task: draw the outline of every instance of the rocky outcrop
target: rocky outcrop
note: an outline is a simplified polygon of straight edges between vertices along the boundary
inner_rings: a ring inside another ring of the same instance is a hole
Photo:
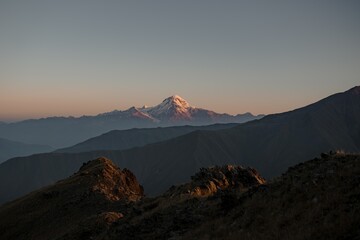
[[[87,181],[91,186],[91,190],[92,192],[101,194],[109,200],[116,201],[125,199],[131,201],[135,201],[140,199],[143,197],[144,193],[143,187],[138,183],[136,178],[134,174],[126,168],[122,170],[118,167],[110,160],[103,157],[83,164],[78,173],[77,173],[72,177],[77,178],[81,178],[81,181]]]
[[[207,168],[202,168],[195,175],[191,177],[191,182],[178,187],[174,187],[170,188],[167,194],[171,195],[182,194],[189,194],[193,196],[209,196],[214,194],[220,191],[228,190],[230,189],[240,191],[244,191],[251,187],[257,186],[266,183],[265,179],[261,177],[259,173],[255,169],[251,168],[245,168],[241,166],[227,165],[222,166],[218,166]]]
[[[134,207],[134,211],[129,219],[121,219],[115,227],[110,229],[108,233],[109,239],[168,239],[179,239],[187,232],[198,227],[204,222],[214,219],[224,214],[230,210],[232,206],[237,205],[239,201],[234,197],[235,203],[229,204],[233,198],[226,197],[231,193],[243,195],[249,189],[256,188],[263,185],[265,181],[255,169],[238,166],[229,165],[206,168],[202,168],[192,177],[190,182],[179,186],[173,186],[164,194],[158,197],[145,199],[137,203]],[[186,239],[193,239],[190,236]]]
[[[359,223],[360,219],[360,186],[360,155],[344,153],[340,151],[321,154],[321,158],[317,158],[299,164],[290,168],[281,176],[271,181],[267,188],[259,187],[240,195],[230,194],[226,196],[233,198],[231,211],[227,214],[215,219],[207,220],[202,226],[186,233],[182,239],[209,239],[208,236],[215,236],[219,239],[319,239],[359,239],[360,233]]]
[[[0,207],[0,239],[102,239],[106,240],[123,239],[229,239],[358,239],[360,235],[359,224],[360,202],[358,201],[360,194],[360,155],[333,152],[290,168],[287,172],[268,183],[254,169],[228,165],[221,167],[203,168],[191,178],[191,182],[169,189],[165,194],[152,198],[142,198],[142,189],[131,172],[117,168],[109,159],[101,158],[84,164],[78,173],[64,180]]]
[[[78,172],[68,178],[58,182],[52,185],[31,193],[25,196],[0,207],[0,239],[82,239],[88,236],[98,235],[108,229],[113,223],[127,215],[131,205],[143,197],[143,188],[137,181],[135,176],[127,169],[122,170],[112,163],[109,159],[103,158],[99,158],[84,164]]]

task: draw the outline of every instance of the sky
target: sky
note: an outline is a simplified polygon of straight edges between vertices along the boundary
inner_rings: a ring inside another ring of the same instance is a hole
[[[9,121],[50,116],[71,116],[91,115],[117,109],[122,110],[132,106],[155,105],[167,97],[176,94],[181,96],[194,106],[232,114],[251,112],[255,114],[283,112],[304,106],[334,93],[344,91],[360,83],[360,2],[348,0],[301,0],[245,0],[241,1],[185,0],[144,1],[86,0],[0,0],[0,120]]]

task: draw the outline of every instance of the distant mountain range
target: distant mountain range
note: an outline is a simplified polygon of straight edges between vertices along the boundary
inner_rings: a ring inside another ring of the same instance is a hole
[[[194,131],[184,135],[164,141],[124,150],[107,150],[78,153],[55,153],[39,154],[27,157],[12,159],[0,165],[0,203],[9,200],[68,176],[77,170],[83,162],[101,156],[108,157],[120,166],[125,167],[133,171],[145,189],[146,194],[156,195],[162,192],[172,185],[184,182],[200,168],[215,165],[235,164],[253,167],[257,169],[267,178],[274,177],[285,171],[288,167],[306,159],[312,158],[325,151],[340,149],[351,152],[360,152],[360,87],[355,87],[345,92],[336,94],[308,106],[288,112],[270,115],[258,120],[253,121],[230,128],[214,131]]]
[[[25,156],[30,155],[36,153],[49,152],[49,151],[53,150],[50,146],[33,144],[28,144],[9,140],[1,138],[0,139],[0,163],[11,158],[19,156]]]
[[[127,110],[121,111],[117,110],[93,116],[85,116],[77,118],[73,117],[53,117],[38,119],[32,119],[14,123],[0,124],[0,137],[23,142],[35,144],[49,145],[55,148],[70,146],[103,133],[116,129],[121,130],[133,128],[143,128],[186,125],[193,125],[198,126],[219,123],[241,123],[263,117],[264,115],[255,116],[250,113],[240,114],[234,116],[227,114],[220,114],[209,110],[193,107],[186,101],[180,97],[175,95],[166,99],[158,105],[153,107],[144,107],[140,108],[132,107]]]
[[[93,138],[91,138],[83,142],[77,144],[73,146],[56,150],[55,152],[62,153],[73,153],[86,152],[100,150],[121,150],[144,146],[148,144],[164,141],[173,138],[190,133],[191,132],[201,130],[217,130],[229,128],[236,126],[238,124],[232,123],[226,124],[218,124],[202,126],[181,126],[169,127],[147,128],[137,128],[125,130],[114,130]]]

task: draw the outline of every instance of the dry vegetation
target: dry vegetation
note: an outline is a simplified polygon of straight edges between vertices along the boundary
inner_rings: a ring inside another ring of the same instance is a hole
[[[186,234],[183,239],[360,239],[360,230],[359,226],[360,218],[360,157],[356,155],[348,155],[342,152],[329,155],[323,154],[321,159],[315,159],[289,169],[287,173],[269,185],[268,189],[257,192],[247,199],[243,203],[237,202],[228,214],[207,222],[200,227]],[[240,199],[241,195],[236,197]]]
[[[329,154],[322,154],[321,158],[308,161],[294,166],[281,176],[267,184],[255,170],[231,166],[205,168],[195,175],[190,183],[170,188],[164,195],[154,198],[141,198],[143,191],[133,175],[126,170],[120,170],[108,160],[102,159],[85,164],[77,174],[54,185],[40,190],[1,207],[0,212],[0,239],[13,239],[92,239],[96,240],[129,239],[198,239],[202,240],[219,239],[339,239],[360,239],[360,155],[336,152]]]

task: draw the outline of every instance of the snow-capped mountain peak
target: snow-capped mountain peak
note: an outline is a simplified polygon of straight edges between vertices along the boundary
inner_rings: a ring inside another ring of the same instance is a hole
[[[158,106],[162,105],[164,106],[166,105],[168,107],[174,106],[185,109],[190,108],[190,106],[188,102],[184,99],[177,95],[173,95],[173,96],[167,98],[159,105]]]
[[[184,99],[177,95],[172,95],[174,96],[169,97],[162,101],[159,105],[149,108],[146,109],[147,112],[156,118],[161,119],[167,119],[172,120],[181,119],[185,120],[186,119],[191,119],[191,115],[189,111],[189,110],[193,109],[192,108],[188,102]]]
[[[118,119],[134,119],[149,120],[152,122],[164,125],[185,124],[204,124],[238,122],[244,122],[245,118],[249,120],[256,118],[256,116],[240,115],[235,116],[227,114],[221,114],[208,110],[192,106],[184,99],[178,95],[174,95],[165,99],[158,105],[151,107],[145,106],[138,108],[132,107],[126,110],[122,111],[117,110],[107,113],[100,114],[99,116],[105,116]]]

